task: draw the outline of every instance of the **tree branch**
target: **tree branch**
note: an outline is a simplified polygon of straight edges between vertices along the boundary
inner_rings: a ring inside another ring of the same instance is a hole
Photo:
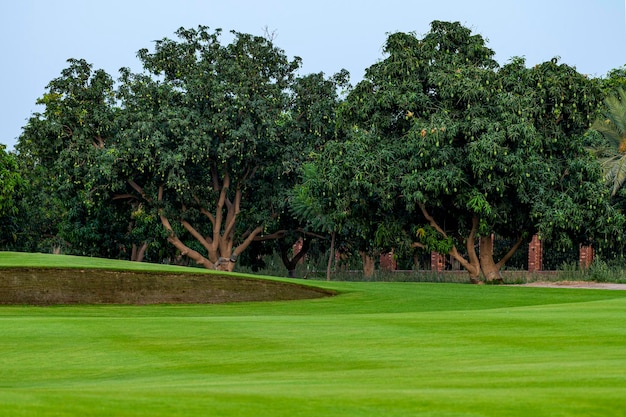
[[[230,203],[230,200],[227,200],[227,209],[228,209],[226,226],[225,227],[224,236],[229,236],[233,233],[236,222],[237,217],[240,212],[241,192],[240,188],[237,188],[235,195],[235,203],[233,204]]]
[[[458,261],[470,274],[480,270],[480,265],[473,246],[474,235],[477,229],[478,221],[477,217],[475,215],[472,219],[472,230],[467,240],[469,261],[462,256],[458,251],[454,244],[448,254]],[[445,238],[448,237],[444,230],[440,227],[433,217],[428,212],[424,204],[422,203],[417,203],[424,216],[428,221],[431,227],[432,227]],[[470,241],[472,242],[471,247],[471,252],[469,249]]]
[[[264,228],[262,224],[252,231],[248,237],[238,246],[232,251],[231,259],[234,255],[234,259],[236,259],[252,242],[256,236],[262,232]]]
[[[140,194],[143,199],[147,201],[151,201],[151,199],[147,197],[142,187],[137,184],[134,180],[130,179],[129,178],[128,183],[129,185]]]
[[[523,236],[519,238],[513,246],[502,258],[496,265],[499,271],[506,263],[515,253],[519,248],[524,241],[524,240]]]
[[[210,221],[212,225],[213,228],[215,228],[215,218],[212,213],[209,212],[203,205],[198,197],[194,195],[193,198],[196,202],[200,208],[200,213],[207,217]]]
[[[97,148],[102,149],[105,147],[105,142],[103,138],[99,135],[97,134],[94,139],[93,145]]]
[[[434,219],[428,212],[426,209],[424,204],[420,202],[418,202],[418,206],[419,206],[424,216],[429,222],[430,226],[432,227],[439,233],[444,237],[446,238],[448,237],[446,233],[438,224]]]
[[[126,199],[133,199],[137,200],[137,198],[135,195],[129,194],[118,194],[120,195],[115,195],[112,199],[113,201],[117,200]]]
[[[254,237],[254,241],[259,241],[257,242],[263,241],[279,239],[283,238],[287,233],[289,231],[285,230],[281,230],[268,235],[258,236]]]
[[[268,235],[258,236],[254,238],[254,241],[264,241],[283,238],[290,230],[283,229]],[[309,237],[321,239],[327,239],[327,236],[323,236],[312,232],[306,231],[301,228],[295,229],[295,230],[295,231]],[[247,237],[250,234],[248,233],[244,235]]]
[[[472,215],[472,227],[469,235],[466,241],[466,247],[470,263],[474,265],[481,265],[477,254],[476,253],[474,245],[475,241],[475,236],[478,229],[479,219],[477,215]]]
[[[194,260],[197,264],[209,269],[213,269],[213,263],[212,263],[198,252],[186,246],[176,235],[169,221],[166,216],[161,213],[159,215],[161,222],[165,228],[168,233],[167,240],[175,247],[181,252],[181,255],[186,256]]]
[[[303,243],[301,248],[299,252],[293,257],[292,262],[295,266],[302,259],[305,257],[310,247],[311,241],[311,239],[310,239],[305,238],[307,237],[303,238]]]
[[[228,173],[225,173],[224,179],[217,205],[216,210],[215,219],[215,223],[213,229],[213,243],[216,244],[219,242],[220,234],[220,230],[222,225],[223,213],[223,207],[225,203],[226,197],[227,192],[230,184],[230,178]]]
[[[214,165],[213,167],[212,165],[211,170],[212,176],[211,174],[213,185],[213,190],[216,192],[220,191],[219,181],[219,177],[217,169]]]
[[[182,219],[181,223],[186,230],[200,243],[207,249],[207,251],[211,250],[211,243],[213,243],[208,241],[187,221]]]

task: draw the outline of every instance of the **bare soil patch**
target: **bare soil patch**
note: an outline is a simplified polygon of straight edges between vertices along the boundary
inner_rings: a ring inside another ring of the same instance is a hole
[[[335,295],[332,291],[296,284],[259,279],[243,278],[224,275],[202,274],[181,274],[94,270],[10,268],[0,270],[0,304],[10,305],[101,304],[171,304],[222,303],[260,301],[276,301],[320,298]]]
[[[591,289],[620,290],[626,290],[626,284],[612,283],[603,283],[584,281],[556,281],[552,282],[546,281],[531,282],[533,283],[522,284],[521,286],[537,287],[560,288],[568,288]]]

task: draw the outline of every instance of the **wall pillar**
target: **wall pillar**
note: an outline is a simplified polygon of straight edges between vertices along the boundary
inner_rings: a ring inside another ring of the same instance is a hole
[[[594,258],[594,250],[592,246],[585,246],[581,245],[579,251],[579,267],[582,269],[586,269],[590,267],[593,262]]]
[[[390,271],[397,270],[397,261],[395,258],[393,250],[390,252],[385,254],[381,254],[380,259],[380,269],[383,270]]]
[[[534,235],[529,245],[528,264],[528,272],[534,272],[540,271],[543,269],[542,242],[538,235]]]
[[[431,270],[434,272],[443,272],[445,269],[446,264],[446,260],[445,255],[435,252],[431,252]]]

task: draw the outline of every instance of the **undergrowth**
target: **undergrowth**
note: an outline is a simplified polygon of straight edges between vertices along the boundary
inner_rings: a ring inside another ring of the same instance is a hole
[[[612,283],[626,283],[626,265],[622,262],[608,262],[598,257],[589,268],[580,268],[577,262],[563,263],[557,271],[541,271],[532,273],[522,270],[502,270],[503,284],[522,284],[539,281],[582,281]],[[330,280],[335,281],[364,282],[422,282],[445,283],[469,283],[469,276],[466,271],[446,271],[439,273],[428,270],[408,270],[390,271],[377,269],[372,277],[365,277],[358,264],[332,267]],[[326,280],[326,260],[316,261],[310,260],[297,266],[296,275],[297,279]],[[236,271],[253,274],[258,274],[281,277],[287,277],[287,271],[278,256],[266,257],[265,268],[255,271],[243,266],[238,267]]]

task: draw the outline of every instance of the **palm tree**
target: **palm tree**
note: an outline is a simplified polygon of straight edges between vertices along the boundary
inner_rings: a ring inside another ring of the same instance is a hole
[[[600,149],[595,149],[605,170],[606,181],[612,186],[612,195],[616,194],[626,181],[626,89],[618,88],[615,95],[608,96],[605,100],[605,109],[602,113],[602,117],[598,118],[591,127],[602,134],[607,141],[607,146]]]

